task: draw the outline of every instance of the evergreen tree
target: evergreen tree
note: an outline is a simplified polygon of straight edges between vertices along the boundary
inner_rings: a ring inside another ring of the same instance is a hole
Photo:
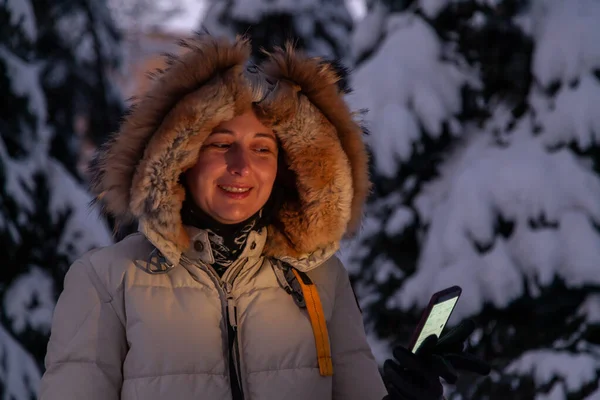
[[[488,378],[465,377],[446,394],[451,399],[584,399],[599,396],[600,280],[597,264],[600,254],[599,112],[600,66],[597,38],[600,3],[592,0],[502,1],[491,2],[474,0],[458,2],[405,2],[403,11],[375,14],[384,4],[371,4],[371,12],[363,23],[379,19],[381,40],[368,40],[358,33],[370,31],[359,25],[355,35],[355,56],[360,62],[355,75],[356,105],[371,109],[367,117],[373,133],[368,139],[373,153],[373,174],[376,186],[362,235],[345,249],[343,256],[348,260],[376,353],[382,359],[389,356],[392,342],[406,343],[432,292],[457,283],[464,289],[451,324],[467,317],[474,318],[480,328],[470,340],[469,350],[493,362],[493,372]]]
[[[349,54],[349,39],[352,26],[352,18],[343,0],[303,0],[292,2],[285,0],[252,0],[217,0],[211,2],[202,25],[209,32],[214,35],[233,37],[237,34],[246,34],[251,38],[255,52],[254,56],[261,58],[259,48],[271,49],[275,46],[282,46],[289,38],[300,48],[305,50],[310,55],[334,58],[342,60]]]
[[[99,2],[62,1],[49,3],[36,1],[10,0],[0,4],[0,84],[3,90],[0,111],[0,243],[3,253],[2,269],[0,273],[0,391],[5,398],[20,400],[36,398],[39,381],[41,377],[54,304],[62,289],[63,277],[69,265],[86,250],[112,242],[110,232],[94,211],[87,208],[90,198],[74,172],[73,161],[78,157],[73,126],[76,115],[90,116],[117,119],[114,109],[108,75],[112,63],[110,46],[115,44],[106,36],[110,22],[106,8]],[[96,43],[91,36],[102,38]],[[99,104],[108,105],[104,110]]]
[[[120,36],[115,27],[105,1],[86,0],[82,1],[64,0],[37,0],[31,3],[34,9],[38,34],[36,49],[38,57],[44,61],[41,73],[41,82],[47,101],[49,123],[54,129],[51,145],[51,155],[61,161],[75,175],[76,171],[72,154],[79,151],[80,145],[75,125],[79,121],[85,121],[85,126],[83,134],[96,146],[100,145],[108,135],[116,130],[119,121],[118,116],[123,110],[123,104],[119,92],[110,79],[108,71],[116,71],[119,66],[120,50],[118,44]]]

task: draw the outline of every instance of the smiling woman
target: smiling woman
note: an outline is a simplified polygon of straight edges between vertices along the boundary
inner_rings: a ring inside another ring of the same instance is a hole
[[[233,224],[242,222],[258,212],[266,203],[271,194],[277,171],[278,149],[276,137],[272,130],[261,123],[251,109],[244,113],[220,124],[215,128],[202,145],[196,164],[186,172],[186,183],[194,201],[204,212],[217,221],[226,224]]]
[[[339,69],[335,65],[297,53],[291,46],[271,53],[263,65],[249,67],[250,43],[244,39],[231,42],[202,35],[183,43],[188,52],[171,62],[125,119],[117,135],[101,149],[94,170],[93,190],[106,211],[120,221],[138,220],[140,231],[111,246],[87,253],[70,268],[55,313],[40,393],[40,400],[76,399],[101,400],[209,399],[214,400],[306,400],[381,400],[387,392],[366,339],[362,318],[345,268],[334,255],[343,236],[357,229],[369,187],[367,156],[360,129],[346,103]]]
[[[117,135],[101,149],[94,170],[93,189],[104,209],[119,221],[138,220],[140,232],[110,246],[88,252],[71,266],[65,279],[64,290],[56,305],[39,399],[132,400],[176,399],[181,400],[381,400],[388,394],[367,341],[363,321],[346,269],[335,255],[342,237],[357,230],[369,187],[367,156],[361,130],[344,100],[341,70],[338,65],[301,55],[290,46],[273,52],[261,66],[248,67],[251,50],[248,40],[229,41],[201,35],[183,44],[189,50],[160,75],[123,123]],[[385,400],[437,400],[442,390],[433,354],[424,361],[408,352],[393,352],[402,364],[386,363],[391,394]],[[462,349],[462,335],[453,335],[460,340],[444,341],[453,354]],[[430,389],[422,391],[422,377]]]

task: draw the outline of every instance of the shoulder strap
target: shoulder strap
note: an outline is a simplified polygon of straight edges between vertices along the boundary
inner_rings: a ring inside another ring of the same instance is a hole
[[[302,290],[306,307],[311,323],[316,344],[320,374],[323,376],[333,376],[333,369],[330,345],[328,332],[321,302],[316,285],[310,279],[306,273],[293,269],[292,270]]]
[[[280,284],[288,294],[292,296],[296,304],[301,308],[305,308],[309,316],[315,340],[319,368],[321,376],[333,376],[333,368],[330,344],[328,331],[321,302],[316,285],[312,281],[306,273],[299,271],[287,264],[285,266],[278,262],[274,266],[275,274]]]

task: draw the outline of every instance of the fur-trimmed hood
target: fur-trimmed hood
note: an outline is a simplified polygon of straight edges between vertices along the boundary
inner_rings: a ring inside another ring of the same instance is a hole
[[[282,147],[294,190],[288,191],[268,230],[264,254],[278,258],[300,258],[338,244],[344,235],[354,233],[360,224],[363,204],[370,188],[367,153],[361,137],[362,131],[345,102],[339,69],[320,59],[306,57],[289,46],[267,54],[266,61],[256,68],[248,68],[251,49],[249,39],[239,38],[233,42],[205,35],[200,35],[180,43],[186,49],[180,57],[169,56],[167,68],[156,75],[152,87],[132,107],[117,133],[101,148],[92,167],[92,190],[105,212],[110,214],[119,222],[139,221],[141,230],[171,262],[177,263],[181,254],[189,247],[189,237],[181,222],[180,211],[186,192],[180,181],[181,174],[195,164],[202,143],[216,126],[253,107],[260,120],[275,131]],[[257,94],[251,79],[267,79],[273,83],[271,91]]]

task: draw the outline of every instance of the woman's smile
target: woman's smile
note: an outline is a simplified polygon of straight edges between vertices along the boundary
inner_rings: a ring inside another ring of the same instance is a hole
[[[226,196],[231,199],[240,200],[247,198],[250,194],[253,188],[249,186],[227,185],[217,185],[219,189],[221,189],[222,194]]]

